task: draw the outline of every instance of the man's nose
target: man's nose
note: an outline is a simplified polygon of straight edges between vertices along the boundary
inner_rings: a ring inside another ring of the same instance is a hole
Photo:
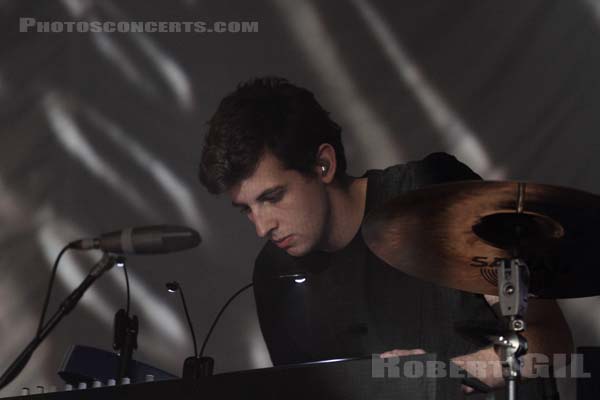
[[[260,215],[262,216],[254,215],[254,222],[255,226],[257,235],[262,238],[270,234],[270,232],[274,230],[277,226],[276,220],[272,216],[266,215]]]

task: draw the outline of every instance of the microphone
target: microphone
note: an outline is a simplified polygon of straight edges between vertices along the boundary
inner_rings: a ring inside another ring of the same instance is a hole
[[[123,254],[157,254],[174,252],[189,249],[198,246],[201,241],[199,233],[191,228],[179,226],[159,225],[154,226],[135,227],[107,233],[103,234],[97,238],[77,240],[69,244],[70,248],[81,250],[99,249],[110,253]]]

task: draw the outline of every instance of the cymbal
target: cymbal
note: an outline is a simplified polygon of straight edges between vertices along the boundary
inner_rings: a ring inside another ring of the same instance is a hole
[[[563,298],[586,297],[600,294],[600,255],[596,254],[600,246],[600,196],[573,189],[541,184],[514,182],[466,181],[431,186],[402,194],[380,208],[369,213],[361,230],[366,243],[373,253],[390,265],[410,275],[444,286],[474,293],[497,295],[497,268],[502,260],[518,256],[527,262],[530,270],[529,290],[532,297],[549,298]]]

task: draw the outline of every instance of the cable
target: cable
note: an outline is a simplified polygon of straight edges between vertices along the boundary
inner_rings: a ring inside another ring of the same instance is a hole
[[[129,316],[130,312],[130,287],[127,269],[126,262],[123,262],[123,269],[125,277],[126,285],[126,315]]]
[[[194,354],[197,359],[198,357],[198,350],[197,343],[194,331],[186,303],[183,293],[183,292],[180,287],[180,290],[179,290],[183,305],[186,317],[191,331],[194,349]]]
[[[193,327],[185,299],[184,292],[183,294],[183,289],[180,284],[176,281],[166,283],[167,290],[171,293],[179,292],[182,302],[185,314],[190,330],[193,342],[194,350],[194,356],[197,360],[198,356],[198,351],[194,328]]]
[[[40,318],[36,335],[39,335],[43,327],[45,317],[49,303],[52,289],[55,277],[60,260],[66,251],[71,248],[72,242],[63,247],[59,253],[54,263],[51,274],[48,286],[44,303],[42,311]]]
[[[221,309],[212,324],[205,338],[200,351],[200,357],[202,357],[204,353],[205,348],[210,337],[219,319],[229,304],[241,293],[254,285],[253,281],[252,283],[248,284],[240,289],[233,295],[229,299]]]

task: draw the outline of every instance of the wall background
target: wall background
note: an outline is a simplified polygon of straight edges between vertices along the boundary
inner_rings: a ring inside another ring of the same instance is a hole
[[[600,103],[600,1],[527,0],[522,2],[414,0],[400,2],[357,0],[330,2],[281,0],[239,1],[183,1],[5,0],[0,3],[0,363],[3,371],[31,338],[35,331],[52,263],[60,248],[70,240],[124,227],[161,223],[186,224],[198,230],[205,240],[198,249],[173,255],[129,258],[133,311],[140,319],[138,359],[179,374],[184,358],[193,352],[179,299],[165,292],[164,283],[173,279],[182,282],[198,336],[203,336],[219,308],[232,293],[251,280],[253,260],[261,245],[246,218],[231,211],[228,201],[207,195],[195,177],[206,122],[223,96],[247,78],[275,73],[312,90],[343,128],[351,174],[423,157],[431,151],[450,151],[487,179],[515,179],[562,185],[600,193],[600,114],[596,105]],[[24,386],[60,384],[55,372],[70,344],[83,344],[111,349],[113,315],[125,302],[123,271],[115,269],[103,277],[37,351],[25,370],[1,395],[14,395]],[[270,361],[258,326],[252,294],[247,291],[225,314],[207,348],[219,372],[270,366]],[[50,21],[259,21],[258,33],[176,33],[126,34],[17,32],[20,16]],[[599,298],[560,301],[578,345],[600,345]],[[97,256],[70,254],[61,263],[50,310],[76,286]],[[573,396],[568,386],[562,393]]]

